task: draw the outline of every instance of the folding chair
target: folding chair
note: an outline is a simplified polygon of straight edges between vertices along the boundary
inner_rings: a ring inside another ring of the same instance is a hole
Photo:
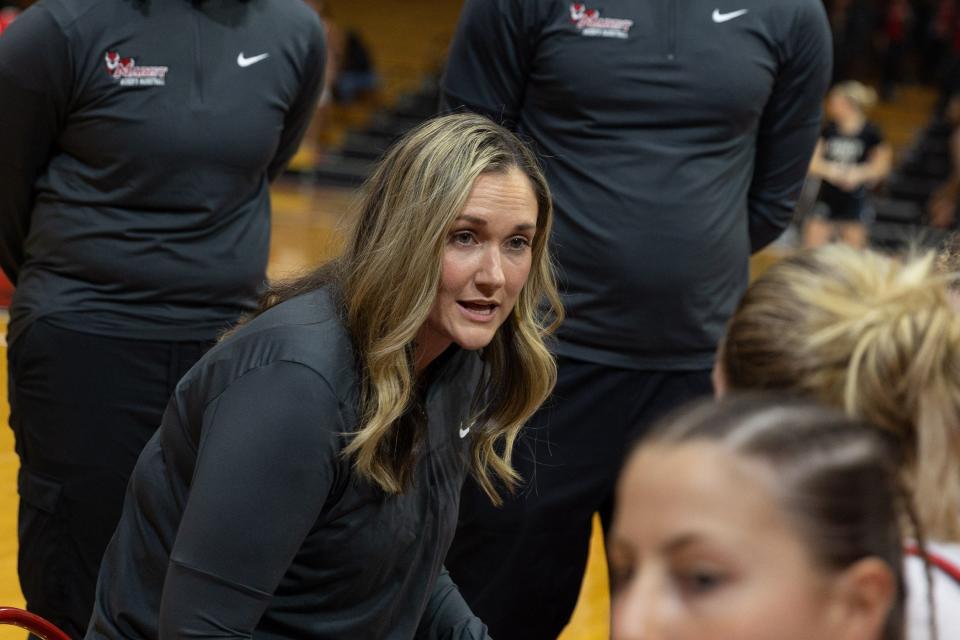
[[[41,617],[24,610],[8,607],[0,607],[0,625],[9,625],[19,627],[44,640],[70,640],[69,636],[54,625]]]

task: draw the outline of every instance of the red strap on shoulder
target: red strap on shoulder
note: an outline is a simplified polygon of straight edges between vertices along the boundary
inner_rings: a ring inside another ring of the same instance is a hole
[[[943,556],[930,551],[923,554],[916,545],[911,543],[905,546],[905,552],[909,555],[921,558],[925,556],[930,565],[944,573],[955,581],[960,586],[960,566],[958,566]]]

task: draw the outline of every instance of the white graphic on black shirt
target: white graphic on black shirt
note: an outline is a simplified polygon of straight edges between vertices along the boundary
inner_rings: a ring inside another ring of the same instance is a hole
[[[137,66],[134,57],[121,58],[117,51],[107,51],[104,56],[107,73],[118,82],[120,86],[164,86],[168,67],[164,66]]]
[[[248,58],[244,56],[243,52],[240,52],[237,58],[237,62],[238,66],[243,67],[247,67],[257,63],[269,57],[269,53],[265,53],[253,56]]]
[[[594,37],[609,37],[626,39],[634,21],[626,19],[602,18],[598,9],[588,9],[585,3],[572,3],[570,7],[571,20],[582,35]]]
[[[714,9],[712,16],[713,22],[718,23],[726,22],[742,16],[748,13],[748,9],[742,9],[725,13],[721,13],[719,9]]]
[[[826,140],[825,145],[825,157],[831,161],[847,165],[853,165],[859,163],[864,151],[864,143],[860,138],[837,137]]]

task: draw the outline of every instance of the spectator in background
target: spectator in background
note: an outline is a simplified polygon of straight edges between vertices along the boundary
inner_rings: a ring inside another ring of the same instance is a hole
[[[956,0],[930,0],[922,12],[917,13],[918,24],[916,26],[917,33],[921,36],[920,40],[919,75],[922,80],[929,82],[940,80],[940,76],[947,70],[949,60],[952,55],[953,43],[958,17]],[[921,22],[921,15],[926,17],[925,22]]]
[[[937,105],[937,114],[943,114],[951,97],[956,93],[960,92],[960,8],[955,0],[940,0],[931,27],[933,46],[941,54],[936,63],[936,69],[938,76],[940,93]]]
[[[309,0],[309,4],[320,16],[326,37],[327,53],[324,86],[316,113],[306,134],[304,142],[292,165],[296,169],[307,168],[320,162],[328,135],[333,104],[349,104],[378,89],[379,79],[372,67],[371,58],[359,34],[353,29],[345,31],[334,18],[329,5],[321,0]]]
[[[612,639],[618,640],[904,640],[903,530],[923,538],[896,472],[889,445],[875,430],[816,404],[779,397],[752,396],[696,405],[672,416],[634,450],[625,467],[618,488],[614,526],[607,547],[613,580]]]
[[[333,99],[332,89],[337,77],[342,56],[343,39],[341,30],[330,18],[328,5],[322,0],[305,0],[308,5],[315,10],[320,18],[324,33],[326,48],[324,75],[324,82],[319,101],[297,153],[291,160],[290,167],[292,171],[309,171],[322,159],[324,137],[330,118],[330,112]]]
[[[834,0],[828,4],[830,22],[834,45],[834,62],[833,83],[861,76],[871,64],[874,55],[873,32],[876,21],[875,16],[877,9],[873,0]]]
[[[17,287],[10,312],[8,339],[10,417],[20,461],[19,578],[28,608],[53,622],[75,638],[83,635],[90,617],[99,562],[119,518],[126,484],[141,449],[160,424],[162,412],[179,379],[226,328],[254,306],[265,276],[270,234],[269,182],[278,176],[298,146],[317,103],[324,73],[324,39],[319,19],[303,2],[284,0],[206,2],[93,0],[82,5],[65,0],[38,0],[0,38],[0,266]]]
[[[840,244],[789,257],[773,265],[749,288],[731,321],[720,351],[716,375],[718,393],[760,390],[791,392],[841,409],[878,427],[889,438],[904,481],[917,508],[918,520],[931,540],[927,550],[936,561],[932,581],[937,606],[932,611],[924,563],[915,558],[908,560],[906,571],[909,598],[908,617],[911,640],[931,640],[930,619],[935,614],[940,640],[960,640],[960,509],[960,321],[948,285],[949,278],[936,269],[933,254],[901,260],[870,251],[857,251]]]
[[[850,17],[853,0],[835,0],[826,3],[830,27],[833,39],[834,63],[832,81],[837,82],[847,78],[856,52],[850,50],[850,37],[847,32],[851,25]]]
[[[332,100],[345,105],[352,103],[367,93],[375,91],[379,86],[380,80],[375,68],[372,56],[361,34],[354,28],[345,29],[338,24],[329,6],[321,0],[312,0],[312,4],[320,15],[326,32],[329,53],[326,77],[330,95],[325,95],[323,103]]]
[[[751,1],[725,9],[704,0],[614,0],[603,3],[544,0],[466,0],[441,88],[448,107],[482,112],[530,137],[541,152],[557,209],[554,237],[568,318],[558,333],[559,379],[555,396],[521,434],[514,461],[526,484],[502,509],[491,508],[479,488],[468,483],[463,495],[461,525],[447,561],[454,579],[497,640],[556,640],[575,606],[587,557],[593,513],[599,511],[608,524],[614,483],[627,446],[659,412],[711,391],[710,375],[716,343],[746,284],[750,255],[775,240],[789,223],[820,127],[821,105],[831,71],[830,35],[822,0]]]
[[[843,242],[856,247],[865,247],[868,239],[868,226],[874,215],[867,191],[886,179],[892,169],[894,151],[884,140],[881,130],[867,119],[867,114],[877,100],[876,92],[856,81],[846,81],[832,88],[827,100],[827,124],[816,146],[810,165],[810,175],[822,181],[813,214],[806,220],[804,230],[804,244],[808,247],[816,247],[827,243],[837,234]]]
[[[333,19],[329,6],[322,0],[311,0],[311,4],[320,16],[326,38],[327,52],[325,72],[324,76],[325,80],[324,89],[320,100],[321,108],[326,107],[331,101],[333,97],[332,89],[336,82],[343,65],[344,49],[344,36],[342,30]]]
[[[949,142],[950,172],[946,180],[934,191],[929,200],[927,208],[931,225],[943,229],[955,228],[957,224],[957,209],[960,202],[960,85],[956,91],[946,101],[944,112],[944,117],[951,127]]]
[[[380,78],[376,71],[371,54],[360,33],[353,29],[349,29],[346,34],[340,71],[337,76],[337,80],[333,87],[334,97],[337,102],[343,104],[349,104],[370,93],[376,91],[380,84]]]
[[[910,43],[909,36],[912,30],[913,12],[909,0],[886,0],[886,7],[882,16],[882,25],[879,31],[879,48],[881,56],[881,95],[884,100],[891,100],[894,96],[896,86],[901,80],[904,60],[907,54]]]

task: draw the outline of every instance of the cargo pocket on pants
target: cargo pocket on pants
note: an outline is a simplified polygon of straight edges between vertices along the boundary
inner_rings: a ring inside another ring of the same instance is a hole
[[[32,473],[21,467],[18,478],[18,490],[20,497],[18,529],[19,548],[18,553],[18,570],[21,586],[29,608],[47,618],[59,618],[67,609],[68,588],[67,559],[71,546],[64,520],[61,483]]]

